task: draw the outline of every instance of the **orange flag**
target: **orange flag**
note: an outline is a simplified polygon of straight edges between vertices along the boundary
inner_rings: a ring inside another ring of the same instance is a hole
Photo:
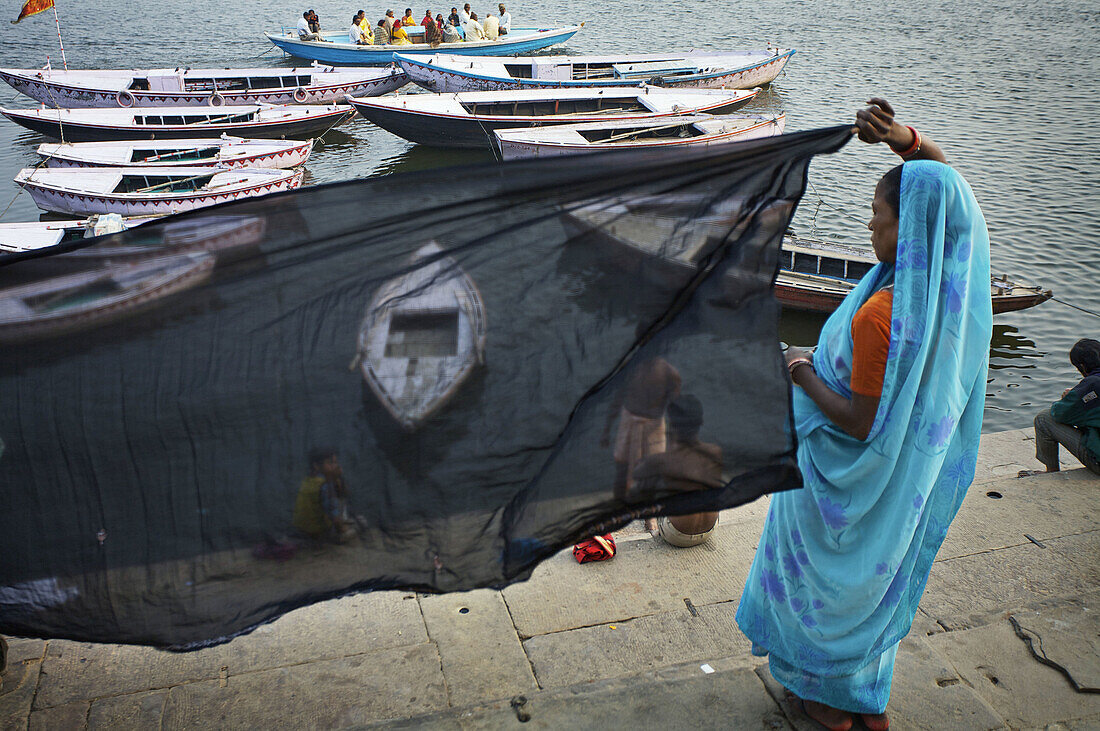
[[[54,6],[54,0],[26,0],[17,19],[11,22],[15,24],[27,17],[46,11]]]

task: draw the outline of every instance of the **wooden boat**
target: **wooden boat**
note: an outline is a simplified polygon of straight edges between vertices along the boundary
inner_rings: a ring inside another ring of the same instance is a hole
[[[597,122],[525,129],[495,131],[498,149],[503,160],[537,157],[548,157],[621,150],[665,149],[671,147],[705,147],[781,134],[785,124],[785,114],[774,117],[755,115],[690,115],[635,121]]]
[[[217,139],[194,139],[183,142],[119,141],[73,143],[44,143],[37,148],[38,154],[45,159],[45,167],[60,168],[125,166],[130,167],[203,167],[288,169],[304,164],[312,152],[314,141],[258,140],[224,136]]]
[[[684,225],[683,207],[700,204],[699,196],[673,194],[583,205],[563,213],[562,222],[577,237],[591,237],[607,247],[620,267],[638,271],[647,277],[666,283],[681,284],[696,272],[700,263],[724,237],[738,234],[732,229],[740,215],[741,201],[731,199],[719,203],[715,209],[691,219],[690,225]],[[788,309],[828,313],[833,311],[856,285],[878,262],[870,248],[804,238],[789,232],[783,238],[780,256],[780,268],[774,286],[776,299]],[[1020,283],[1001,275],[991,277],[991,295],[994,314],[1026,309],[1050,299],[1052,290]],[[738,282],[729,279],[722,283],[729,297],[736,298]]]
[[[0,109],[0,113],[20,125],[63,142],[197,138],[217,137],[223,134],[248,137],[275,138],[298,138],[324,132],[354,116],[355,110],[346,106],[330,105],[284,106],[262,105],[245,105],[214,109],[180,108],[116,109]]]
[[[25,168],[17,175],[15,182],[30,192],[37,205],[44,210],[81,216],[109,213],[125,215],[163,215],[183,212],[220,203],[294,189],[301,185],[304,171],[300,169],[290,171],[265,169],[224,170],[217,168],[114,168]]]
[[[347,33],[327,33],[325,41],[301,41],[294,28],[284,28],[278,33],[264,33],[266,37],[287,55],[328,64],[347,65],[366,65],[391,64],[395,50],[408,55],[435,54],[441,51],[462,56],[479,55],[505,55],[527,53],[566,42],[584,26],[582,24],[551,29],[531,28],[515,28],[512,32],[493,41],[442,43],[433,46],[419,41],[408,45],[357,45],[350,42]],[[407,28],[413,38],[423,31],[418,28]]]
[[[213,254],[219,261],[234,257],[242,251],[256,246],[263,238],[266,228],[266,219],[262,216],[212,213],[165,221],[162,226],[137,229],[141,224],[163,219],[153,216],[124,218],[114,213],[81,220],[0,224],[0,263],[8,254],[11,260],[31,252],[50,256],[46,259],[35,259],[36,265],[54,270],[104,266],[105,261],[117,264],[174,254],[202,252]],[[55,252],[91,238],[105,236],[127,230],[127,235],[104,238],[98,243],[67,251]]]
[[[390,414],[409,432],[416,429],[448,402],[483,361],[486,337],[486,315],[480,292],[471,278],[433,242],[415,252],[407,273],[382,285],[370,302],[360,330],[356,363],[369,387]]]
[[[781,269],[775,284],[776,297],[783,305],[792,309],[821,312],[832,312],[865,274],[878,262],[870,248],[804,238],[788,233],[784,238],[781,256]],[[991,294],[994,315],[1030,308],[1052,298],[1051,290],[1010,280],[1006,274],[991,277]]]
[[[276,104],[313,104],[339,102],[347,95],[372,96],[394,91],[409,82],[407,78],[397,67],[335,70],[332,66],[318,66],[302,68],[194,69],[190,68],[127,70],[100,69],[88,70],[22,69],[0,69],[0,78],[16,90],[50,107],[75,108],[227,106],[263,103]]]
[[[154,259],[134,264],[107,267],[38,281],[0,290],[0,343],[12,344],[65,335],[117,321],[154,306],[170,296],[195,286],[209,277],[214,265],[214,258],[205,254],[186,254]]]
[[[444,94],[404,94],[399,96],[371,99],[347,99],[359,113],[374,124],[410,141],[438,147],[495,147],[494,130],[601,121],[644,120],[691,113],[726,113],[739,108],[754,99],[759,90],[691,90],[667,89],[644,86],[552,89],[532,89]]]
[[[0,262],[19,258],[28,253],[56,250],[93,237],[117,232],[135,227],[145,222],[156,220],[156,217],[141,217],[125,218],[114,214],[106,216],[95,216],[85,219],[76,220],[0,223]]]
[[[397,47],[392,58],[416,84],[435,92],[485,91],[526,88],[557,88],[575,86],[615,86],[647,84],[662,86],[726,89],[751,88],[768,84],[778,76],[793,54],[793,50],[776,49],[723,53],[693,51],[678,53],[619,56],[591,56],[471,57],[438,53],[431,55],[409,55]]]

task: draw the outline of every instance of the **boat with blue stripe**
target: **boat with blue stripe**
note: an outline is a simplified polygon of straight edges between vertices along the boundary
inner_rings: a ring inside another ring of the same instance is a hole
[[[393,53],[393,59],[414,83],[434,92],[494,91],[520,89],[637,85],[645,84],[667,87],[729,89],[753,88],[771,83],[783,70],[795,51],[788,49],[769,48],[761,50],[727,52],[694,51],[622,56],[577,56],[481,57],[471,58],[450,54],[410,55],[399,50]]]
[[[491,41],[440,43],[433,46],[426,43],[417,43],[397,45],[357,45],[349,42],[347,33],[330,33],[325,41],[303,41],[298,38],[296,30],[284,28],[280,33],[264,33],[266,37],[287,55],[331,65],[386,65],[391,63],[395,52],[412,56],[444,53],[459,56],[495,56],[528,53],[566,42],[584,26],[583,22],[577,25],[558,28],[517,28],[507,35]],[[412,35],[416,29],[410,28]]]

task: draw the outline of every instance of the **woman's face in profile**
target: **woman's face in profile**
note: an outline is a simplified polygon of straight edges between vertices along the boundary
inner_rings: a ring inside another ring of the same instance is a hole
[[[871,242],[877,258],[882,262],[891,264],[896,263],[899,219],[897,214],[885,199],[884,186],[881,182],[876,188],[872,204],[872,216],[867,228],[871,231]]]

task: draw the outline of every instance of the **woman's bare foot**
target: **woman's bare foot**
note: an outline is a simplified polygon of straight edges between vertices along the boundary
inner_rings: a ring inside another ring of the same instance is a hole
[[[657,520],[654,518],[646,518],[645,521],[645,528],[652,534],[656,535],[658,528]]]
[[[849,731],[853,725],[853,719],[850,713],[815,701],[802,699],[801,701],[805,714],[831,731]]]
[[[871,731],[888,731],[890,722],[886,712],[879,714],[860,714],[864,725]]]

